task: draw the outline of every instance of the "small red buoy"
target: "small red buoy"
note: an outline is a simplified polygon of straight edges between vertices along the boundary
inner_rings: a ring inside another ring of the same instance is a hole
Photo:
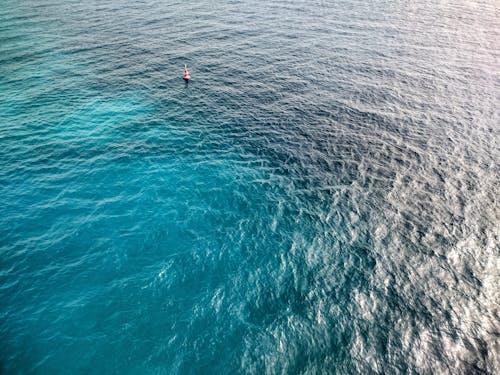
[[[191,77],[188,70],[186,65],[185,65],[183,74],[183,78],[185,81],[189,81],[191,78]]]

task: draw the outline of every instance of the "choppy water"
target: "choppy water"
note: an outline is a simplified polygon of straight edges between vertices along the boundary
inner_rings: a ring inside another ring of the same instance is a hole
[[[0,373],[266,373],[309,374],[332,373],[498,373],[500,359],[499,276],[500,78],[500,8],[497,1],[235,1],[222,2],[1,0],[0,9]],[[190,66],[193,80],[187,87],[180,77],[184,62]]]

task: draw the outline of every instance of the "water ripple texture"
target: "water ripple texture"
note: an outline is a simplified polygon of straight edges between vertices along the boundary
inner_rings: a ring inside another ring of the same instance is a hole
[[[500,210],[498,196],[500,181],[500,7],[495,0],[417,1],[233,1],[1,0],[0,9],[0,372],[6,374],[106,373],[199,374],[498,374],[500,370],[500,251]],[[184,63],[189,66],[193,80],[186,85],[181,78]]]

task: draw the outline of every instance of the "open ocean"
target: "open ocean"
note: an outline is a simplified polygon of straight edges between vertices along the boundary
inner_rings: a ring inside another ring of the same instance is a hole
[[[0,0],[0,374],[500,374],[500,6],[497,0],[378,1],[234,0],[228,1]],[[190,68],[192,80],[188,85],[181,79],[184,63]]]

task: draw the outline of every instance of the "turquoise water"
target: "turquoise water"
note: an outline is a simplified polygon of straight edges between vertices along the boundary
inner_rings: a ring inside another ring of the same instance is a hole
[[[307,2],[299,1],[160,2],[26,0],[1,0],[0,11],[0,373],[187,373],[204,374],[499,373],[499,188],[500,10],[495,1],[414,2],[362,1]],[[180,79],[185,62],[190,68],[193,80],[187,85]]]

